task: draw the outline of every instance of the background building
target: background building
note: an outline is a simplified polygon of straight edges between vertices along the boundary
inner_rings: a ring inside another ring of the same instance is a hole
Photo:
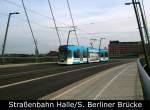
[[[110,41],[109,48],[109,56],[112,58],[125,58],[134,57],[138,57],[143,55],[142,43],[140,42],[124,42],[114,41]]]

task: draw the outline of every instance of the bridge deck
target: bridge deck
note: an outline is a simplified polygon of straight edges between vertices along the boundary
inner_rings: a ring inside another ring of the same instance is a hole
[[[92,99],[97,99],[102,100],[100,99],[109,100],[139,100],[143,99],[142,89],[138,73],[137,69],[137,65],[136,62],[132,62],[132,63],[125,64],[109,69],[94,75],[75,83],[64,88],[52,94],[50,94],[42,98],[43,99],[85,99],[89,99],[94,100]]]

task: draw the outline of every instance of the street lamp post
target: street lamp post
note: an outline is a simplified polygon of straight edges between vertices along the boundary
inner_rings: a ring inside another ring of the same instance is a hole
[[[150,47],[150,41],[149,36],[148,29],[145,19],[144,15],[145,16],[143,12],[142,7],[140,2],[135,2],[133,3],[139,5],[139,9],[141,14],[142,24],[143,22],[143,27],[140,27],[145,29],[145,34],[147,38],[148,43],[148,47]],[[132,3],[124,3],[127,5],[134,4]],[[149,50],[150,52],[150,48],[148,48]]]
[[[11,16],[15,14],[21,14],[18,12],[12,12],[14,13],[9,13],[7,24],[6,29],[4,40],[3,44],[2,53],[2,63],[3,65],[5,61],[4,56],[5,49],[7,37],[8,30]]]
[[[147,65],[148,69],[150,69],[150,65],[149,65],[147,51],[145,45],[144,37],[142,27],[141,21],[142,23],[143,21],[143,25],[145,30],[146,31],[145,25],[144,27],[145,23],[144,25],[145,21],[145,19],[142,14],[142,9],[140,8],[140,12],[139,14],[138,8],[137,5],[138,3],[139,7],[140,7],[140,6],[140,2],[136,2],[135,0],[132,0],[132,3],[125,3],[125,5],[128,5],[133,4],[134,9],[136,17],[139,30],[139,32],[140,34],[143,47],[145,59],[145,61]],[[141,20],[140,15],[138,15],[141,13],[142,21]],[[145,35],[146,33],[145,31]]]

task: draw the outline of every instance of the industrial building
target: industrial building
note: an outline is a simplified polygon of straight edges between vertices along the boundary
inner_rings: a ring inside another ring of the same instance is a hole
[[[114,41],[110,41],[109,48],[109,56],[112,58],[125,58],[134,57],[138,57],[143,55],[142,43],[140,42],[124,42]]]

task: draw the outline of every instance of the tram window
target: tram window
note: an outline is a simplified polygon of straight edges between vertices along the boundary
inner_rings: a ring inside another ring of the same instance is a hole
[[[68,50],[68,57],[71,58],[72,57],[72,53],[71,50]]]
[[[87,52],[85,50],[83,53],[83,57],[86,58],[87,56]]]
[[[80,58],[80,50],[78,48],[77,53],[77,58]]]
[[[77,58],[77,51],[74,51],[74,58]]]
[[[105,57],[108,57],[108,53],[105,53]]]
[[[101,53],[101,57],[104,57],[104,55],[105,54]]]
[[[63,49],[59,49],[59,53],[60,57],[62,55],[67,55],[67,50]]]
[[[74,58],[80,58],[80,50],[79,49],[76,51],[74,51]]]

